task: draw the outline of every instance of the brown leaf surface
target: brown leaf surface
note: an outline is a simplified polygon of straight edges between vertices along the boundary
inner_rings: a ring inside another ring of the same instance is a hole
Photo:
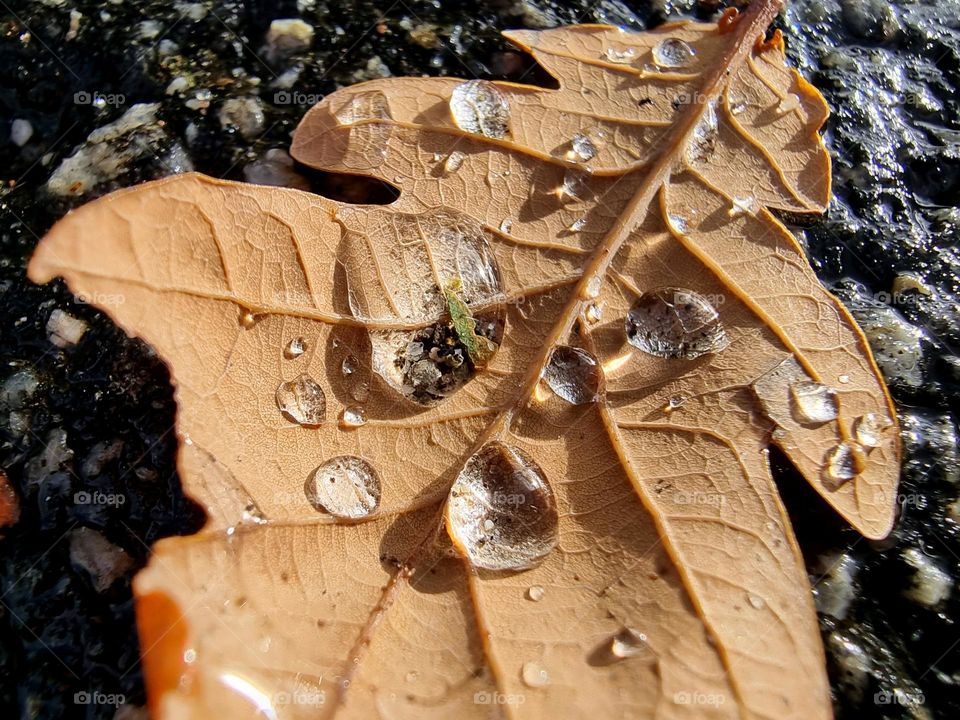
[[[883,537],[892,527],[899,447],[894,414],[863,337],[844,308],[820,285],[795,241],[767,208],[818,213],[829,197],[829,160],[817,133],[828,112],[820,94],[785,65],[782,41],[759,41],[776,8],[760,1],[744,16],[714,24],[674,23],[640,35],[601,25],[506,33],[558,79],[559,90],[434,78],[390,78],[340,90],[309,111],[294,137],[293,155],[321,170],[372,176],[400,186],[399,200],[388,206],[350,206],[291,189],[250,186],[187,174],[109,195],[70,214],[45,237],[28,269],[36,282],[63,275],[73,291],[97,301],[122,327],[151,343],[170,366],[178,400],[179,467],[185,487],[210,513],[201,534],[161,541],[136,583],[145,668],[155,715],[172,718],[246,717],[258,708],[267,717],[553,717],[823,718],[831,715],[824,660],[804,567],[768,467],[768,445],[776,442],[823,497],[867,537]],[[379,483],[343,485],[371,467]]]

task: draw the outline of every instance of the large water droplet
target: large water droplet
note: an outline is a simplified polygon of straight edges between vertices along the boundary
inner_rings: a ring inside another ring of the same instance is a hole
[[[300,356],[305,352],[306,346],[306,341],[302,337],[298,337],[291,340],[284,349],[284,356],[288,359],[294,359]]]
[[[610,651],[614,658],[619,659],[623,659],[645,655],[650,656],[653,654],[648,644],[646,635],[633,628],[625,627],[611,639]]]
[[[562,399],[572,404],[579,405],[594,402],[602,390],[604,379],[602,368],[594,356],[582,349],[568,346],[558,346],[551,354],[549,362],[543,373],[543,379],[553,392]]]
[[[548,671],[539,663],[535,661],[529,661],[524,663],[521,669],[521,678],[528,687],[535,688],[542,688],[550,685],[550,679]]]
[[[686,42],[678,38],[664,38],[657,43],[652,50],[652,54],[654,61],[658,66],[671,68],[684,66],[690,62],[695,56],[695,50]]]
[[[836,419],[838,412],[838,403],[836,391],[832,388],[813,381],[801,381],[790,384],[791,409],[795,419],[801,423],[823,423]]]
[[[630,47],[619,48],[615,47],[609,47],[604,52],[604,56],[607,61],[616,64],[629,64],[636,60],[638,54],[636,48]]]
[[[447,507],[448,529],[451,536],[467,554],[474,566],[491,570],[521,570],[536,566],[552,551],[557,541],[558,515],[553,493],[540,468],[528,455],[518,448],[494,441],[484,446],[468,460],[451,489]]]
[[[854,422],[853,428],[855,437],[860,445],[871,448],[879,447],[883,442],[883,435],[885,431],[892,427],[892,422],[888,419],[876,413],[868,413],[857,418]]]
[[[668,287],[648,291],[642,294],[628,312],[625,323],[628,341],[635,347],[656,357],[692,359],[722,350],[730,343],[717,311],[707,299],[692,290]]]
[[[457,85],[452,92],[449,104],[455,123],[465,131],[493,138],[502,139],[509,134],[509,104],[507,99],[493,83],[483,80],[472,80]]]
[[[358,93],[352,96],[349,102],[336,113],[336,120],[343,125],[348,125],[371,120],[387,120],[392,118],[388,100],[385,94],[377,89]]]
[[[304,426],[315,427],[323,423],[326,411],[326,400],[324,391],[318,383],[306,374],[302,374],[292,381],[280,383],[276,392],[276,403],[280,411],[287,419]]]
[[[355,519],[366,517],[376,509],[380,501],[381,487],[380,478],[372,466],[363,459],[353,456],[339,456],[330,459],[315,469],[308,479],[305,488],[308,500],[318,511],[327,512],[338,517]]]
[[[854,478],[862,471],[865,465],[865,458],[862,448],[854,442],[845,441],[832,448],[827,454],[825,460],[825,471],[827,478],[835,484],[841,484]]]

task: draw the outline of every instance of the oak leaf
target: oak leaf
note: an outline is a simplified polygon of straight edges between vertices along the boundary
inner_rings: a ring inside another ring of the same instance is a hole
[[[899,447],[895,416],[863,336],[845,309],[818,282],[797,243],[771,212],[820,213],[829,198],[829,160],[818,133],[828,111],[820,94],[786,65],[781,38],[762,39],[777,3],[756,1],[742,17],[727,12],[719,24],[673,23],[642,34],[596,25],[505,33],[557,79],[557,89],[449,78],[390,78],[341,89],[310,110],[295,134],[292,152],[300,162],[325,171],[369,176],[400,187],[389,206],[347,205],[294,189],[253,186],[189,174],[114,193],[67,215],[42,241],[28,269],[38,283],[63,275],[72,290],[92,298],[125,329],[151,343],[170,366],[178,403],[179,469],[185,488],[209,513],[199,535],[162,540],[135,583],[148,694],[156,717],[376,717],[679,717],[824,718],[831,712],[823,654],[804,566],[768,465],[768,446],[777,444],[828,503],[869,538],[883,537],[893,522]]]

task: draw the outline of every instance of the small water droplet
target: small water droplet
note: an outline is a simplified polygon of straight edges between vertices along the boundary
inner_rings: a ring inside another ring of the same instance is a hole
[[[349,406],[343,409],[340,419],[340,426],[346,428],[353,428],[360,427],[366,424],[367,420],[365,411],[362,406]]]
[[[579,405],[593,402],[598,398],[603,386],[604,378],[603,372],[596,358],[588,352],[579,348],[562,345],[554,349],[543,374],[543,379],[550,389],[560,398],[572,404]]]
[[[735,101],[732,101],[730,105],[730,110],[733,115],[736,116],[741,114],[747,109],[748,105],[745,101],[739,100]]]
[[[648,644],[646,635],[633,628],[625,627],[619,632],[612,637],[610,647],[610,651],[613,656],[618,659],[624,659],[634,657],[641,655],[648,655],[652,654]]]
[[[883,437],[884,431],[892,427],[892,422],[888,419],[876,413],[868,413],[857,418],[854,422],[853,428],[855,436],[860,445],[871,448],[879,447],[883,442]]]
[[[622,48],[610,47],[604,51],[604,56],[607,61],[616,64],[630,64],[638,57],[637,49],[633,47],[626,47]]]
[[[689,63],[695,57],[695,50],[686,42],[678,38],[664,38],[655,45],[652,52],[654,62],[661,67],[680,67]]]
[[[685,218],[676,214],[670,214],[668,217],[668,221],[672,229],[679,234],[686,234],[688,231],[688,225]]]
[[[521,677],[523,681],[528,687],[535,688],[542,688],[550,685],[550,678],[547,670],[540,663],[533,661],[528,661],[523,664],[521,671]]]
[[[466,462],[451,489],[447,509],[448,531],[475,566],[491,570],[521,570],[536,566],[553,550],[557,541],[558,514],[552,490],[537,463],[519,448],[494,441],[485,445]]]
[[[680,408],[684,405],[686,401],[686,397],[682,395],[675,395],[671,396],[668,402],[668,407],[670,411],[676,410]]]
[[[381,491],[380,478],[372,466],[363,459],[353,456],[339,456],[330,459],[315,469],[308,479],[305,488],[306,496],[315,509],[340,517],[353,519],[366,517],[376,509],[379,503]]]
[[[656,357],[692,359],[706,354],[720,352],[730,343],[716,309],[706,298],[691,290],[667,287],[644,292],[632,306],[626,317],[625,326],[628,341],[633,346]]]
[[[444,163],[444,172],[447,174],[452,174],[457,172],[463,164],[465,157],[464,153],[457,151],[452,151],[447,157]]]
[[[730,217],[738,217],[745,214],[756,216],[759,211],[759,206],[755,198],[751,196],[745,197],[734,196],[732,200],[731,208],[727,211]]]
[[[369,397],[370,383],[364,379],[357,379],[350,385],[349,392],[353,400],[359,403],[366,402]]]
[[[534,602],[538,602],[542,600],[545,596],[545,591],[543,587],[538,585],[535,585],[528,588],[526,592],[526,598]]]
[[[492,82],[481,80],[470,80],[456,86],[452,92],[449,104],[455,123],[463,130],[501,140],[509,134],[509,117],[510,113],[508,100]]]
[[[248,310],[241,313],[239,320],[241,326],[246,329],[251,329],[258,323],[262,316],[251,311]]]
[[[570,143],[570,149],[567,154],[567,159],[572,161],[581,163],[586,162],[594,158],[597,154],[597,148],[589,136],[584,133],[576,133]]]
[[[823,423],[836,419],[838,412],[838,403],[836,391],[832,388],[813,381],[801,381],[790,384],[791,409],[796,421],[802,423]]]
[[[842,384],[846,384],[850,383],[851,379],[849,375],[845,374],[841,374],[838,378],[838,381]]]
[[[840,483],[849,481],[861,472],[865,464],[865,459],[863,451],[860,446],[852,442],[845,441],[832,448],[827,454],[825,462],[825,470],[828,479]]]
[[[569,170],[565,172],[561,185],[554,189],[553,193],[560,202],[567,203],[576,200],[588,199],[591,195],[584,173],[570,170]]]
[[[325,419],[326,407],[325,393],[320,385],[308,375],[302,374],[292,381],[280,383],[276,392],[276,404],[283,415],[288,419],[303,426],[314,427],[321,425]]]
[[[800,98],[796,95],[791,93],[781,99],[777,107],[777,111],[779,115],[785,115],[798,110],[801,106]]]
[[[508,235],[513,225],[513,221],[512,218],[507,217],[502,220],[499,228],[501,232]]]
[[[582,230],[585,226],[586,222],[585,218],[581,217],[573,221],[566,229],[570,232],[578,232]]]
[[[346,377],[353,375],[359,368],[359,361],[353,354],[346,356],[342,362],[341,367],[342,374]]]
[[[766,604],[763,598],[757,595],[750,593],[752,594],[748,594],[748,601],[751,606],[755,609],[763,609],[766,605]]]
[[[284,356],[288,359],[294,359],[302,355],[306,349],[306,343],[303,337],[298,337],[291,340],[284,349]]]
[[[595,324],[602,321],[603,309],[603,303],[590,303],[585,310],[585,317],[588,323]]]
[[[685,151],[685,156],[688,162],[695,163],[707,160],[714,153],[718,132],[718,123],[715,100],[706,105],[705,109],[693,131]]]
[[[405,678],[407,683],[411,683],[416,682],[419,676],[418,672],[415,671],[411,671],[406,674]]]

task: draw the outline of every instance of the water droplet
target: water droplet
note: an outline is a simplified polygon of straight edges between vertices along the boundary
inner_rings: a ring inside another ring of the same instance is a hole
[[[748,601],[751,606],[755,609],[763,609],[766,605],[764,599],[757,595],[750,593],[752,594],[748,594]]]
[[[288,359],[294,359],[302,355],[306,349],[306,343],[303,337],[298,337],[291,340],[284,349],[284,356]]]
[[[747,197],[741,197],[735,196],[732,200],[732,205],[728,212],[729,217],[737,217],[746,214],[756,216],[759,211],[759,206],[755,198],[751,196]]]
[[[668,217],[668,221],[672,229],[679,234],[686,234],[688,231],[688,225],[685,218],[676,214],[670,214]]]
[[[411,671],[406,674],[405,678],[407,683],[413,683],[418,679],[419,675],[416,671]]]
[[[315,469],[308,479],[305,488],[307,497],[313,507],[319,511],[329,513],[338,517],[355,519],[366,517],[376,509],[380,501],[381,487],[380,478],[372,466],[363,459],[353,456],[339,456],[330,459]]]
[[[713,154],[718,134],[718,124],[715,100],[706,105],[705,109],[693,131],[685,151],[685,156],[688,162],[695,163],[706,160]]]
[[[545,596],[545,591],[543,587],[538,585],[535,585],[528,588],[526,592],[526,598],[534,602],[538,602],[542,600]]]
[[[798,110],[801,106],[800,98],[796,95],[791,93],[780,100],[777,109],[777,113],[780,115],[785,115]]]
[[[846,441],[832,448],[827,454],[825,464],[825,470],[828,479],[842,484],[858,475],[865,465],[865,459],[863,451],[858,444]]]
[[[857,418],[854,423],[853,428],[855,436],[860,445],[871,448],[882,446],[884,431],[892,427],[892,422],[888,419],[876,413],[868,413]]]
[[[686,42],[678,38],[665,38],[657,43],[654,47],[652,53],[654,62],[661,67],[680,67],[689,63],[695,57],[695,50]]]
[[[388,120],[392,118],[388,100],[383,92],[375,90],[356,93],[352,96],[349,102],[335,114],[339,125],[349,125],[371,120]]]
[[[340,426],[346,428],[353,428],[360,427],[366,424],[367,420],[365,411],[362,406],[348,406],[343,409],[340,419]]]
[[[493,83],[483,80],[471,80],[455,86],[449,102],[450,109],[457,126],[468,132],[502,140],[509,132],[509,104],[507,99]]]
[[[523,664],[521,671],[521,677],[523,681],[528,687],[535,688],[542,688],[550,685],[550,678],[547,670],[540,663],[533,661],[528,661]]]
[[[543,374],[543,379],[552,391],[560,398],[572,404],[579,405],[595,402],[602,390],[604,379],[603,372],[596,358],[589,353],[579,348],[562,345],[554,349]]]
[[[247,310],[241,313],[239,320],[241,326],[245,329],[251,329],[259,322],[263,315]]]
[[[467,461],[450,491],[447,509],[448,531],[475,566],[491,570],[521,570],[536,566],[553,550],[557,541],[558,515],[553,493],[540,468],[528,455],[518,448],[494,441],[485,445]]]
[[[845,374],[841,374],[838,378],[838,381],[842,384],[847,384],[851,382],[851,379],[849,375]]]
[[[513,225],[513,219],[508,217],[503,219],[501,223],[499,228],[501,232],[508,235]]]
[[[570,232],[578,232],[582,230],[585,226],[586,222],[585,218],[581,217],[573,221],[566,229]]]
[[[599,275],[594,275],[588,282],[584,289],[584,295],[585,299],[594,299],[598,297],[602,288],[603,278]]]
[[[583,133],[576,133],[570,143],[570,149],[567,154],[567,159],[576,162],[586,162],[594,158],[597,154],[597,148],[589,136]]]
[[[322,387],[308,375],[302,374],[292,381],[280,383],[276,392],[276,403],[280,411],[287,419],[304,426],[315,427],[323,423],[326,411],[326,399]]]
[[[452,151],[447,157],[444,163],[444,172],[448,174],[452,174],[458,171],[463,164],[465,157],[464,153],[457,151]]]
[[[616,64],[630,64],[636,59],[638,54],[636,48],[628,47],[620,48],[610,47],[605,50],[604,55],[607,61]]]
[[[748,105],[745,101],[739,100],[735,101],[731,101],[730,106],[730,110],[733,115],[736,116],[741,114],[747,109]]]
[[[612,637],[610,647],[610,651],[614,658],[623,659],[644,655],[653,655],[649,647],[646,635],[633,628],[625,627],[619,632]]]
[[[590,303],[585,310],[585,317],[588,323],[593,324],[601,322],[603,313],[603,303]]]
[[[686,397],[682,395],[675,395],[671,396],[668,402],[668,407],[670,411],[676,410],[680,408],[684,405],[686,401]]]
[[[801,381],[790,384],[791,409],[795,419],[801,423],[823,423],[836,419],[838,412],[838,403],[836,391],[832,388],[812,381]]]
[[[341,365],[341,370],[344,377],[353,375],[359,368],[359,360],[352,354],[345,357]]]
[[[718,312],[708,300],[694,291],[678,288],[667,287],[644,292],[633,305],[627,315],[625,323],[627,337],[630,344],[645,352],[658,357],[692,359],[706,354],[719,352],[729,344],[729,339],[720,320]]]
[[[349,389],[349,393],[353,400],[360,403],[364,402],[368,399],[370,386],[369,381],[358,379],[352,383]]]
[[[554,189],[553,193],[560,202],[567,203],[576,200],[590,199],[591,194],[585,176],[582,172],[569,170],[565,172],[561,185]]]

